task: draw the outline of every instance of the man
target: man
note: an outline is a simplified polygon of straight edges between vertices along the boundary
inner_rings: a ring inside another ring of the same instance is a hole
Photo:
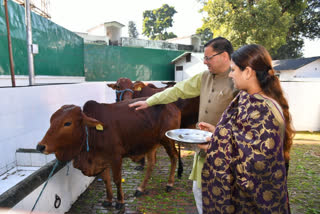
[[[198,122],[206,122],[216,126],[223,112],[234,97],[236,91],[233,86],[232,81],[228,77],[230,70],[230,61],[233,48],[230,42],[226,38],[218,37],[211,40],[205,44],[204,57],[204,62],[207,66],[209,70],[200,73],[186,80],[179,82],[173,87],[149,97],[146,101],[140,101],[130,104],[129,107],[136,107],[136,110],[143,109],[153,105],[170,103],[175,101],[179,98],[183,99],[195,97],[200,95],[199,117]],[[201,173],[205,158],[205,154],[202,150],[195,153],[193,168],[189,178],[193,181],[193,191],[197,207],[199,213],[202,214],[202,203],[201,180]]]

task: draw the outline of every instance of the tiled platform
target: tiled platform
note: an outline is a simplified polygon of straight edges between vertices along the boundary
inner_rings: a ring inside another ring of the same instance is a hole
[[[0,176],[0,195],[5,192],[9,189],[14,186],[21,181],[49,162],[55,159],[55,155],[46,155],[39,153],[32,149],[18,149],[16,153],[16,166]]]

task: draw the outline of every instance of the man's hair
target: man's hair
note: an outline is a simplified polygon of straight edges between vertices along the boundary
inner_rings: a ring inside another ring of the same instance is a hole
[[[222,37],[217,37],[213,39],[212,39],[205,44],[204,46],[205,48],[209,46],[211,46],[212,47],[214,51],[219,52],[224,52],[224,51],[228,53],[230,60],[231,58],[231,54],[233,53],[233,49],[232,45],[229,40],[226,39]]]

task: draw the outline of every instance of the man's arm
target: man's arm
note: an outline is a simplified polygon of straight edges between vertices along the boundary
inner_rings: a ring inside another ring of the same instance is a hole
[[[148,104],[150,106],[158,104],[164,104],[171,103],[176,101],[180,98],[183,99],[192,98],[200,95],[201,82],[202,74],[204,73],[200,73],[190,78],[183,81],[179,82],[173,87],[167,89],[161,92],[155,94],[147,99],[146,101]]]
[[[167,89],[161,92],[155,94],[150,97],[145,101],[140,101],[130,104],[129,107],[136,107],[136,110],[144,109],[150,106],[156,105],[159,104],[166,104],[174,102],[180,98],[183,99],[192,98],[200,95],[201,81],[202,76],[203,72],[202,72],[186,80],[182,81],[178,83],[173,87]]]

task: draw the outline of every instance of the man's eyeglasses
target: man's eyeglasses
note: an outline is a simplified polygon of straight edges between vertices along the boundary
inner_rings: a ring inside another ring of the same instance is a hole
[[[210,60],[215,56],[222,54],[224,51],[220,52],[216,54],[214,54],[208,57],[209,56],[205,56],[203,59],[205,61],[209,61]]]

